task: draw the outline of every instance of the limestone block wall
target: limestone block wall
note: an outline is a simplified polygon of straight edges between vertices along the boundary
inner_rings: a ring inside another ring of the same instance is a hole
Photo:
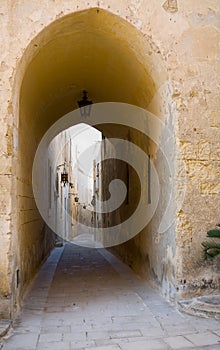
[[[105,10],[120,17],[135,27],[143,35],[142,51],[137,49],[136,40],[124,32],[121,42],[128,46],[142,63],[144,59],[148,70],[148,93],[144,92],[143,83],[133,93],[135,99],[125,99],[150,110],[167,122],[167,115],[172,114],[170,121],[175,135],[174,156],[175,179],[174,177],[175,196],[174,205],[176,209],[173,228],[170,232],[175,241],[175,247],[160,247],[169,259],[174,280],[172,284],[183,295],[201,292],[202,284],[214,290],[219,282],[217,277],[210,266],[202,265],[201,248],[200,244],[206,234],[206,230],[212,227],[219,219],[219,164],[220,160],[219,123],[219,0],[152,1],[142,0],[75,1],[65,0],[55,2],[51,0],[1,1],[0,10],[1,33],[0,100],[1,109],[0,120],[1,125],[0,132],[0,193],[0,239],[1,243],[0,260],[0,274],[1,316],[9,317],[14,303],[12,296],[15,284],[14,278],[18,260],[27,277],[27,283],[41,258],[39,253],[41,245],[37,234],[43,227],[39,220],[39,227],[34,226],[35,234],[29,237],[27,247],[21,239],[21,250],[17,249],[17,241],[19,234],[18,217],[22,216],[17,206],[17,197],[21,188],[23,195],[29,174],[19,186],[16,180],[20,169],[26,174],[30,172],[31,159],[27,160],[29,166],[25,169],[17,157],[20,150],[19,142],[26,144],[25,137],[27,141],[35,139],[31,146],[33,153],[41,136],[41,131],[28,123],[26,135],[21,135],[20,128],[25,119],[26,111],[30,121],[30,109],[21,113],[20,89],[24,75],[31,60],[38,53],[39,47],[46,45],[46,36],[35,37],[43,30],[48,28],[53,22],[77,11],[93,8],[99,11]],[[44,132],[53,120],[46,118],[46,111],[42,111],[42,119],[38,119],[38,124],[45,120]],[[155,276],[161,283],[159,263],[153,263],[156,270]],[[117,21],[111,23],[112,29],[116,34],[121,28]],[[37,241],[36,260],[31,252]],[[144,250],[145,243],[141,241],[135,246]],[[30,258],[27,262],[21,252],[25,250]],[[152,245],[156,255],[158,251],[155,241]],[[182,192],[185,192],[185,200],[180,202]],[[160,159],[154,151],[155,163]],[[156,222],[148,229],[156,230]],[[36,212],[29,220],[36,219]],[[98,101],[103,101],[107,96],[103,96]],[[69,107],[60,111],[66,113]],[[118,92],[118,100],[123,99]],[[36,116],[33,108],[31,116]],[[30,99],[36,95],[30,94]],[[38,104],[39,109],[44,107]]]
[[[211,3],[207,1],[202,4],[195,2],[191,10],[187,8],[188,3],[184,3],[185,18],[189,26],[181,35],[179,41],[176,45],[178,55],[176,66],[172,72],[172,79],[175,79],[174,85],[173,98],[176,103],[176,121],[175,125],[176,141],[176,169],[177,177],[176,200],[178,204],[178,195],[183,189],[183,183],[186,183],[184,200],[180,208],[177,212],[176,224],[177,266],[177,284],[184,297],[189,294],[210,292],[219,287],[219,272],[216,267],[212,268],[212,264],[204,264],[201,252],[201,243],[206,235],[206,231],[214,226],[219,220],[219,205],[220,201],[219,190],[219,149],[220,145],[219,138],[220,134],[219,99],[219,85],[217,72],[219,68],[219,9],[216,2]],[[178,165],[181,157],[184,161],[184,169]]]

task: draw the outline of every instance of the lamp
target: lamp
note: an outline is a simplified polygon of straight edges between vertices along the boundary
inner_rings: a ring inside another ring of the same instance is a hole
[[[90,116],[92,104],[93,103],[90,99],[89,101],[87,95],[88,92],[85,90],[83,90],[83,94],[82,99],[78,101],[78,105],[80,109],[80,111],[81,117],[85,118]]]
[[[65,169],[65,167],[63,171],[61,174],[61,182],[64,186],[65,188],[66,184],[68,184],[68,174]]]

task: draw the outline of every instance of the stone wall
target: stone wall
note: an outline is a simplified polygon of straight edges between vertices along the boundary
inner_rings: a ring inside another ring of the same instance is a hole
[[[165,121],[170,112],[175,136],[174,166],[175,170],[175,211],[173,231],[168,234],[175,235],[176,247],[167,247],[166,254],[175,272],[172,284],[182,292],[199,293],[204,279],[206,281],[211,278],[216,282],[205,284],[210,288],[216,287],[217,281],[209,266],[202,266],[201,243],[209,229],[218,221],[220,200],[219,189],[219,164],[220,160],[219,131],[220,122],[219,115],[219,0],[152,1],[142,0],[75,1],[69,0],[58,1],[48,0],[42,1],[28,0],[16,1],[1,1],[0,15],[2,39],[1,66],[1,89],[0,100],[1,106],[0,199],[1,226],[0,233],[1,246],[0,259],[1,282],[0,291],[3,317],[10,317],[10,303],[16,267],[18,261],[29,281],[41,257],[38,248],[34,260],[32,250],[38,240],[37,247],[41,247],[37,232],[42,231],[42,223],[33,227],[34,235],[28,235],[32,228],[27,230],[27,245],[23,246],[24,235],[20,242],[20,251],[17,244],[20,231],[18,220],[24,220],[16,205],[20,189],[24,193],[28,185],[28,197],[31,190],[30,174],[31,158],[42,135],[57,118],[69,111],[77,90],[85,81],[75,88],[66,86],[64,90],[56,88],[61,78],[56,77],[42,90],[40,80],[44,81],[44,74],[48,66],[45,62],[54,62],[53,57],[46,56],[50,61],[43,60],[36,71],[39,85],[35,85],[35,92],[30,83],[26,88],[27,94],[20,95],[23,78],[34,71],[29,68],[33,58],[40,57],[42,50],[54,36],[67,33],[72,16],[65,22],[65,15],[70,15],[77,11],[95,8],[96,13],[101,15],[99,24],[102,29],[102,37],[96,40],[97,51],[99,41],[101,50],[104,43],[103,38],[118,38],[126,56],[126,47],[130,66],[133,53],[140,65],[131,77],[135,82],[135,89],[129,92],[125,83],[122,89],[116,88],[127,76],[120,76],[118,70],[118,80],[114,77],[115,85],[104,85],[106,94],[94,92],[95,101],[114,100],[133,103],[150,110]],[[95,27],[94,15],[79,20],[77,24],[83,23],[82,31],[89,32],[86,24]],[[23,163],[18,163],[21,143],[26,147],[27,167],[23,168]],[[125,25],[122,19],[134,26],[141,35],[139,40],[131,27]],[[26,176],[18,187],[16,180],[22,170]],[[138,87],[137,76],[146,77],[146,89],[144,89],[144,79]],[[180,204],[180,194],[185,190],[185,200]],[[108,17],[102,9],[120,17]],[[64,22],[62,28],[55,24],[56,19]],[[63,69],[57,60],[57,69],[62,75]],[[97,79],[99,70],[95,69],[92,78]],[[28,220],[32,221],[36,219],[36,210]],[[137,246],[143,249],[145,242],[141,240]],[[161,280],[158,266],[157,279]],[[27,114],[27,126],[23,125]],[[30,145],[33,153],[27,153]],[[154,242],[155,255],[158,250]],[[125,95],[120,93],[124,87]],[[62,109],[58,108],[61,100]],[[87,36],[78,39],[86,40]],[[66,53],[68,57],[68,49],[66,45]],[[142,262],[137,269],[143,267]],[[26,253],[22,256],[24,249]]]

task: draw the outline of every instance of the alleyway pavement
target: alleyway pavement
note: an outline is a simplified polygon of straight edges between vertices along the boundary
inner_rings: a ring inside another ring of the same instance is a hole
[[[166,350],[170,349],[207,350],[220,350],[220,320],[206,319],[179,313],[175,308],[164,300],[156,291],[152,289],[125,265],[106,250],[96,250],[67,244],[63,247],[55,249],[42,267],[33,282],[26,296],[22,312],[14,324],[13,328],[5,339],[0,342],[0,349],[5,350],[70,350],[74,349],[87,350]]]

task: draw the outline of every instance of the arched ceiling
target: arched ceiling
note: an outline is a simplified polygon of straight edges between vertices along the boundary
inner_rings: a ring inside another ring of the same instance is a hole
[[[28,62],[22,84],[20,98],[20,118],[24,118],[33,128],[36,138],[40,139],[49,126],[53,124],[58,118],[77,107],[77,100],[81,98],[81,90],[86,89],[94,103],[111,101],[116,102],[124,102],[137,105],[146,108],[164,78],[164,74],[160,74],[160,78],[156,77],[156,68],[153,64],[154,56],[149,44],[142,34],[130,24],[121,18],[106,11],[94,8],[89,10],[75,13],[58,20],[47,27],[30,43],[26,54]]]

